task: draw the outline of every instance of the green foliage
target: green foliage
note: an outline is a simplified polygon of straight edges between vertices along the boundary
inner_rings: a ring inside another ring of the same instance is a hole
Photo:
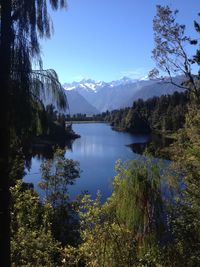
[[[66,159],[64,155],[64,151],[60,149],[57,149],[54,156],[54,160],[45,160],[41,166],[42,178],[39,184],[40,188],[45,191],[45,203],[50,204],[53,210],[51,218],[52,226],[52,230],[55,238],[64,244],[68,242],[74,243],[79,242],[75,239],[79,237],[77,237],[76,229],[78,225],[76,215],[72,206],[73,206],[69,199],[68,186],[74,184],[76,178],[78,178],[80,174],[79,163],[70,159]]]
[[[159,231],[162,226],[162,222],[161,217],[163,204],[161,196],[161,170],[158,164],[148,161],[143,161],[139,162],[133,161],[126,164],[126,166],[122,166],[119,161],[116,166],[118,174],[115,178],[113,184],[114,188],[114,192],[110,199],[110,201],[114,203],[116,210],[116,215],[119,221],[123,222],[124,225],[134,233],[135,237],[138,237],[138,240],[142,240],[146,236],[155,234],[158,235]]]
[[[81,222],[81,234],[82,242],[76,250],[74,250],[70,247],[66,248],[65,253],[69,256],[66,258],[67,264],[70,264],[71,257],[74,258],[74,262],[83,263],[87,266],[108,267],[109,266],[117,267],[124,266],[132,266],[134,262],[137,262],[136,251],[136,245],[132,233],[124,225],[117,221],[117,219],[114,213],[112,213],[111,207],[109,203],[101,204],[100,199],[100,194],[97,194],[97,197],[94,201],[90,199],[90,196],[86,195],[83,198],[81,202],[81,209],[79,214]],[[73,265],[66,265],[68,266],[74,266]]]
[[[11,239],[11,254],[12,262],[14,266],[55,266],[54,262],[59,260],[59,249],[60,245],[59,242],[54,239],[51,232],[50,215],[52,212],[52,207],[49,205],[42,205],[39,200],[39,196],[34,192],[32,188],[26,188],[24,184],[20,180],[15,186],[11,188],[12,202],[12,210]]]
[[[190,107],[184,128],[179,132],[177,144],[173,146],[176,163],[179,164],[180,173],[177,168],[170,173],[163,172],[163,165],[158,164],[154,161],[145,159],[139,162],[133,161],[122,165],[119,161],[116,165],[117,175],[113,182],[114,191],[109,199],[102,205],[99,192],[95,200],[91,200],[89,195],[84,195],[79,206],[80,228],[80,238],[76,235],[76,242],[69,242],[69,234],[75,235],[74,229],[69,227],[70,209],[68,194],[68,184],[73,182],[79,172],[78,165],[64,158],[63,151],[57,150],[55,157],[55,164],[51,161],[45,161],[42,166],[43,178],[41,184],[46,193],[46,201],[44,205],[40,204],[38,197],[30,189],[26,190],[18,186],[21,195],[14,209],[12,251],[13,249],[13,261],[26,266],[26,262],[31,261],[39,266],[51,266],[53,260],[62,266],[129,267],[139,267],[146,266],[159,267],[199,266],[200,262],[199,254],[200,248],[200,225],[199,176],[200,144],[199,140],[200,130],[200,113],[197,107]],[[184,187],[179,189],[180,195],[175,195],[168,210],[162,196],[161,183],[168,175],[177,180],[184,171]],[[61,248],[55,237],[66,246]],[[48,253],[44,248],[42,244],[48,248]],[[41,259],[41,252],[46,256]],[[167,222],[163,221],[167,214]]]
[[[176,75],[180,72],[184,74],[184,70],[188,75],[191,70],[190,66],[190,62],[185,52],[184,47],[187,43],[190,43],[191,39],[185,35],[185,25],[176,23],[176,17],[179,10],[172,11],[169,6],[165,6],[157,5],[156,16],[154,17],[153,24],[154,35],[155,47],[153,51],[153,57],[157,64],[159,68],[167,72],[170,76],[171,72]]]
[[[50,145],[58,145],[62,147],[64,147],[67,141],[72,138],[73,134],[72,130],[67,128],[65,125],[65,115],[56,110],[54,105],[51,104],[46,106],[38,115],[39,118],[36,117],[37,122],[34,124],[37,126],[33,132],[38,134],[33,134],[33,139],[36,144],[39,143],[43,143],[43,144],[47,143]],[[37,117],[37,111],[35,114],[36,114]]]
[[[195,55],[189,54],[187,47],[190,45],[195,45],[199,44],[198,40],[198,36],[194,39],[186,35],[185,32],[186,26],[177,22],[176,19],[179,10],[172,11],[169,6],[165,6],[157,5],[157,10],[156,15],[153,20],[154,39],[155,47],[152,52],[152,57],[155,61],[159,69],[163,72],[167,73],[170,79],[170,82],[178,87],[183,88],[188,91],[193,102],[197,102],[200,103],[200,98],[199,89],[200,91],[199,82],[197,76],[192,73],[193,66],[191,65],[195,64],[199,65],[199,50],[197,50]],[[180,85],[179,85],[174,81],[173,76],[177,75],[183,75],[187,80]],[[150,78],[158,78],[159,74],[159,70],[155,68],[150,72]],[[194,20],[194,26],[198,34],[199,32],[199,24]]]
[[[151,131],[147,121],[145,117],[141,115],[138,111],[133,109],[129,109],[129,110],[125,118],[126,129],[129,129],[131,132],[138,133],[141,131],[143,132],[141,133],[149,133]],[[115,122],[116,124],[116,121]],[[118,124],[118,121],[117,122]]]
[[[155,48],[153,51],[153,56],[159,68],[167,72],[171,77],[171,74],[183,73],[187,80],[183,85],[190,93],[188,113],[186,114],[184,128],[179,130],[177,142],[172,146],[171,153],[175,162],[175,172],[179,174],[182,178],[182,183],[180,195],[176,196],[174,204],[171,208],[171,218],[170,222],[173,235],[173,241],[170,247],[166,248],[171,264],[170,266],[200,266],[200,260],[199,254],[200,248],[200,197],[200,138],[200,132],[199,91],[200,85],[199,80],[199,76],[192,75],[192,64],[199,64],[200,53],[199,48],[194,56],[189,56],[185,49],[185,44],[195,45],[198,44],[198,40],[193,40],[185,35],[185,26],[177,23],[176,18],[177,11],[174,12],[168,7],[157,6],[157,13],[154,19],[154,26]],[[195,30],[199,33],[199,23],[194,21]],[[172,77],[170,82],[174,83]]]
[[[180,93],[176,92],[172,95],[168,95],[159,97],[154,97],[148,100],[144,101],[140,99],[134,102],[132,107],[113,111],[102,114],[103,119],[111,123],[114,128],[124,130],[135,133],[165,132],[175,132],[184,125],[185,119],[185,114],[187,110],[187,106],[189,99],[187,93]]]
[[[41,182],[39,184],[40,188],[44,190],[46,197],[46,201],[51,204],[54,209],[59,205],[65,205],[69,201],[68,186],[74,184],[76,178],[78,178],[80,173],[79,163],[70,159],[66,159],[64,155],[64,151],[60,149],[57,149],[54,155],[54,159],[44,161],[41,166],[42,178]]]
[[[128,267],[141,266],[162,266],[157,263],[162,262],[161,252],[161,248],[159,244],[159,238],[163,230],[163,224],[160,217],[162,210],[163,203],[161,198],[160,185],[160,170],[159,166],[145,161],[141,163],[130,162],[125,165],[118,162],[116,168],[118,173],[113,182],[114,190],[110,198],[103,204],[101,202],[101,196],[98,192],[95,200],[91,200],[90,195],[84,195],[81,201],[79,214],[81,224],[80,231],[82,242],[77,248],[71,247],[66,247],[63,256],[66,260],[67,266],[72,266],[76,262],[80,267],[83,262],[85,266],[106,267],[119,267],[123,266]]]
[[[50,38],[52,30],[52,23],[48,15],[48,10],[47,1],[32,1],[27,5],[26,1],[11,1],[10,10],[7,10],[11,17],[9,23],[10,31],[12,38],[10,39],[11,45],[9,56],[10,65],[9,76],[9,88],[7,88],[9,96],[9,128],[12,129],[12,137],[27,138],[33,135],[42,133],[43,124],[42,113],[44,113],[44,107],[42,103],[46,96],[60,108],[66,108],[67,104],[66,96],[58,79],[57,73],[53,70],[42,70],[42,60],[41,62],[39,39],[42,38]],[[66,7],[66,0],[57,1],[50,1],[50,6],[54,9],[62,8]],[[39,66],[39,70],[32,70],[32,63]]]
[[[176,250],[178,261],[177,266],[181,266],[181,262],[185,266],[196,266],[200,265],[200,259],[199,255],[200,247],[200,180],[200,135],[200,113],[198,107],[190,107],[189,111],[186,117],[186,123],[184,128],[179,133],[178,143],[174,144],[172,152],[177,163],[177,167],[180,172],[184,173],[183,181],[184,185],[184,189],[178,199],[177,205],[174,207],[173,212],[172,228],[174,233],[175,239],[174,250]]]
[[[77,244],[79,241],[77,215],[74,209],[73,204],[69,199],[68,186],[74,183],[80,172],[78,163],[72,160],[65,159],[63,150],[56,149],[54,160],[48,160],[44,161],[41,167],[42,175],[42,180],[40,183],[40,187],[45,191],[45,201],[41,202],[38,195],[30,184],[23,184],[20,180],[11,188],[12,204],[12,222],[11,227],[12,237],[11,242],[12,262],[14,266],[61,266],[62,255],[64,251],[61,245]]]
[[[51,70],[43,71],[40,53],[39,38],[49,38],[51,34],[52,24],[48,14],[48,7],[52,7],[55,10],[66,6],[66,0],[50,0],[47,6],[47,1],[35,0],[30,1],[22,0],[2,0],[0,3],[0,41],[0,89],[1,126],[3,130],[0,135],[1,144],[0,165],[1,172],[0,187],[0,226],[1,230],[0,239],[0,243],[2,247],[0,251],[0,265],[5,266],[10,266],[10,233],[9,229],[10,221],[9,208],[10,202],[9,187],[13,180],[10,176],[11,162],[13,151],[13,140],[15,137],[22,148],[24,145],[24,140],[29,140],[33,135],[38,133],[37,130],[41,131],[42,120],[38,123],[40,110],[35,113],[35,104],[41,105],[42,92],[44,87],[53,93],[57,92],[56,96],[57,104],[62,108],[66,107],[66,98],[55,72]],[[39,67],[39,71],[33,71],[32,66]]]

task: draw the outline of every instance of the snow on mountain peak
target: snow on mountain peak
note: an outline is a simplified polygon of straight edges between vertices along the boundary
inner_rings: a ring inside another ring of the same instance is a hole
[[[97,82],[91,79],[84,79],[79,82],[67,83],[63,85],[64,89],[67,90],[71,90],[80,88],[84,89],[88,91],[90,91],[90,90],[95,92],[100,88],[101,88],[106,85],[106,83],[102,81],[97,81]]]
[[[145,81],[149,80],[149,76],[148,75],[143,77],[139,80],[141,81]]]
[[[119,80],[116,80],[111,82],[97,81],[90,79],[83,79],[79,82],[75,82],[69,83],[64,84],[63,86],[65,90],[81,89],[85,89],[87,91],[96,92],[102,88],[106,86],[111,88],[117,86],[124,85],[128,84],[135,83],[140,80],[138,80],[129,78],[125,76]]]
[[[120,109],[125,107],[132,106],[133,102],[134,101],[140,98],[145,99],[155,96],[159,96],[162,94],[167,94],[171,92],[178,91],[176,87],[171,89],[171,84],[170,86],[166,83],[161,84],[156,81],[158,80],[150,80],[146,77],[135,80],[124,76],[121,80],[113,81],[108,83],[101,81],[96,81],[88,79],[85,79],[79,82],[67,83],[62,86],[69,92],[66,92],[70,106],[75,109],[73,111],[74,114],[82,112],[84,114],[95,114],[99,112],[104,112],[108,110]]]

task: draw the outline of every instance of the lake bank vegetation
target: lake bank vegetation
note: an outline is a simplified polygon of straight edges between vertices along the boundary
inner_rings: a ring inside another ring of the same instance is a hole
[[[59,145],[64,147],[67,141],[77,138],[79,136],[73,132],[71,125],[72,124],[66,125],[65,115],[61,113],[57,110],[55,108],[52,104],[46,106],[43,110],[41,115],[40,115],[43,120],[41,124],[39,119],[40,126],[38,127],[37,134],[33,139],[33,143],[36,144],[41,143],[39,144]]]
[[[172,133],[176,132],[178,129],[183,127],[185,119],[185,115],[187,110],[187,105],[189,102],[189,98],[187,93],[180,93],[176,92],[172,95],[164,95],[160,97],[154,97],[150,99],[145,101],[141,99],[134,102],[132,107],[119,110],[115,110],[110,112],[107,112],[104,117],[104,120],[109,122],[114,129],[119,130],[126,131],[137,134],[164,133],[162,134]]]

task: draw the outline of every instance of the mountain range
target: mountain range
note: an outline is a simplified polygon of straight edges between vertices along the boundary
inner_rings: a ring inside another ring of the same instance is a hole
[[[182,91],[183,89],[171,84],[169,79],[166,78],[164,81],[143,79],[132,79],[128,77],[123,77],[122,79],[114,81],[108,83],[101,81],[96,81],[89,79],[85,79],[79,82],[65,83],[63,86],[65,90],[70,108],[70,112],[72,115],[77,113],[88,114],[88,115],[100,113],[108,110],[112,110],[132,106],[133,102],[134,101],[140,98],[145,100],[154,96],[159,96],[173,93],[176,91]],[[174,82],[180,85],[183,81],[183,76],[179,76],[174,78]]]

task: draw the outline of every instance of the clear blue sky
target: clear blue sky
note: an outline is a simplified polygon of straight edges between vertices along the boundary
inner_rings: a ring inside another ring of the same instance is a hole
[[[74,0],[68,0],[68,10],[54,12],[50,11],[50,15],[53,21],[54,27],[54,34],[50,40],[43,40],[41,43],[43,54],[43,58],[44,68],[51,68],[55,69],[59,76],[61,83],[67,82],[78,81],[84,78],[91,78],[97,80],[111,81],[126,76],[134,78],[139,78],[143,77],[154,67],[154,63],[151,57],[151,51],[153,47],[153,40],[152,21],[156,11],[156,4],[168,5],[173,9],[179,9],[178,22],[186,24],[188,33],[192,35],[194,33],[193,26],[193,20],[197,18],[197,13],[200,12],[200,5],[198,0],[173,0],[169,1],[165,0]]]

